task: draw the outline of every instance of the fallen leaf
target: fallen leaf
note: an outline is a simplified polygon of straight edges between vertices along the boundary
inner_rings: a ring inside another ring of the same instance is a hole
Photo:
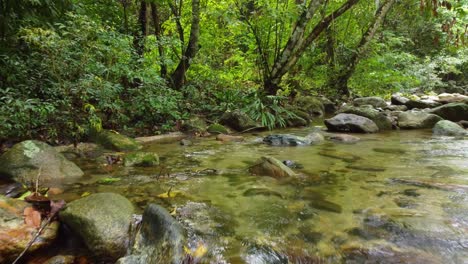
[[[169,191],[171,192],[166,192],[158,195],[157,197],[162,198],[173,198],[179,195],[184,194],[180,191]]]
[[[204,256],[205,255],[207,251],[207,247],[204,244],[200,243],[197,248],[192,254],[192,256],[196,258],[200,258]]]
[[[23,214],[25,218],[25,223],[27,226],[31,226],[37,228],[39,228],[41,225],[41,216],[40,212],[36,210],[32,207],[26,207],[24,210]]]

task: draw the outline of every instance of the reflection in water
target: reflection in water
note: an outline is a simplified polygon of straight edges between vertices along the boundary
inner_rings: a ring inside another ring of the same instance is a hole
[[[336,262],[361,263],[367,260],[373,263],[468,263],[468,140],[434,139],[425,131],[395,131],[383,134],[361,135],[362,140],[355,144],[328,143],[321,145],[293,147],[272,147],[257,143],[260,136],[248,136],[244,143],[220,143],[211,138],[195,141],[193,146],[181,146],[177,144],[149,144],[145,150],[157,152],[163,159],[162,167],[137,169],[119,167],[111,173],[103,173],[96,169],[96,165],[87,164],[88,180],[70,187],[69,199],[75,199],[85,192],[100,192],[109,191],[122,193],[141,209],[151,202],[156,202],[175,212],[180,222],[187,228],[192,246],[203,242],[209,250],[205,261],[215,263],[298,263],[332,263]],[[284,179],[249,175],[246,168],[260,157],[267,155],[301,164],[295,170],[298,174],[296,178]],[[111,184],[97,184],[97,179],[110,176],[122,179]],[[288,130],[287,133],[304,136],[311,130]],[[166,198],[157,196],[170,190],[176,195]]]

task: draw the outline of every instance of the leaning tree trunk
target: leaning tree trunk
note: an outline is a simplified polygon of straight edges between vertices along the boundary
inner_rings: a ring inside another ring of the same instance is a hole
[[[308,8],[301,14],[285,47],[276,61],[271,72],[268,79],[264,80],[264,89],[267,94],[276,94],[280,87],[280,83],[283,76],[292,69],[305,51],[335,19],[342,15],[353,6],[359,2],[359,0],[349,0],[347,1],[337,9],[329,15],[321,20],[311,31],[307,36],[304,36],[305,30],[307,26],[317,9],[324,1],[319,0],[312,0],[309,4]]]
[[[185,81],[185,75],[191,63],[191,61],[195,56],[198,51],[198,46],[200,30],[200,0],[192,0],[192,17],[190,34],[189,41],[185,50],[182,54],[180,61],[177,67],[171,76],[171,80],[174,88],[179,89],[184,85]]]
[[[366,32],[362,37],[360,42],[355,52],[348,61],[346,68],[336,75],[331,84],[340,95],[345,96],[350,96],[350,92],[348,86],[348,82],[354,73],[357,65],[365,53],[371,41],[375,35],[378,29],[382,24],[387,14],[395,2],[395,0],[387,0],[384,4],[379,7],[376,13],[373,21],[371,25]]]

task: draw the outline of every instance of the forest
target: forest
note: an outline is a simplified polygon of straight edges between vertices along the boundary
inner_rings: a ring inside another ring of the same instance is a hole
[[[448,88],[457,92],[466,88],[468,70],[467,53],[468,18],[466,1],[413,0],[389,1],[350,0],[346,1],[93,1],[2,0],[1,4],[0,27],[1,54],[0,87],[0,139],[17,141],[28,138],[37,138],[52,142],[73,142],[87,138],[90,128],[99,127],[123,131],[131,135],[145,135],[178,130],[182,122],[194,116],[202,116],[215,123],[226,110],[242,109],[249,113],[252,118],[271,128],[285,126],[284,115],[290,114],[286,107],[289,101],[306,95],[326,96],[335,101],[351,96],[389,96],[396,92],[410,93],[413,88],[428,93]]]
[[[468,0],[51,0],[0,0],[0,264],[90,264],[94,263],[141,264],[212,264],[425,263],[468,263]]]

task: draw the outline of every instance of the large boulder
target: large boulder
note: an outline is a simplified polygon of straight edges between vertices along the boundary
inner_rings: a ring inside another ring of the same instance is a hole
[[[353,102],[354,105],[357,106],[370,105],[374,107],[375,108],[384,108],[388,105],[387,104],[382,98],[378,97],[363,97],[361,98],[355,98]]]
[[[433,135],[444,136],[463,136],[468,135],[468,132],[458,124],[448,120],[442,120],[438,122],[437,122],[433,128]]]
[[[128,233],[134,210],[133,206],[129,200],[119,194],[111,193],[97,193],[74,201],[68,204],[64,210],[60,212],[60,220],[69,226],[83,241],[89,250],[99,257],[114,260],[124,255],[126,252],[128,244],[129,233]]]
[[[141,144],[135,140],[126,136],[112,131],[103,130],[95,133],[92,137],[95,142],[99,144],[108,149],[116,151],[133,151],[138,150],[142,148]]]
[[[416,129],[431,128],[439,121],[443,119],[440,116],[432,114],[426,112],[406,111],[407,112],[403,112],[399,113],[398,118],[398,125],[400,128],[407,129]]]
[[[239,110],[235,110],[233,111],[228,111],[223,114],[220,120],[220,124],[226,125],[233,129],[237,131],[243,131],[257,127],[257,125],[254,120],[253,120],[245,113]]]
[[[341,113],[332,118],[324,120],[325,124],[329,131],[349,132],[366,133],[374,133],[379,131],[378,126],[371,120],[365,117],[360,116],[353,114],[349,114]]]
[[[184,247],[186,239],[185,232],[183,228],[165,209],[158,205],[154,204],[149,204],[144,212],[140,229],[136,236],[134,245],[131,247],[129,255],[122,258],[116,262],[120,264],[160,263],[175,264],[183,263],[185,256]]]
[[[325,109],[323,104],[322,101],[314,97],[310,96],[304,96],[300,97],[295,98],[295,105],[303,111],[307,113],[311,116],[321,116],[325,113]]]
[[[403,94],[398,93],[397,94],[393,94],[391,97],[391,101],[392,105],[405,105],[411,100],[401,95]]]
[[[290,127],[295,127],[308,126],[310,123],[310,115],[307,113],[301,110],[296,107],[290,106],[288,106],[287,109],[289,112],[293,114],[294,115],[284,115],[283,118],[285,121],[287,126]]]
[[[450,104],[443,105],[438,107],[431,110],[430,113],[435,114],[445,119],[456,122],[463,120],[467,120],[468,118],[468,104],[464,103],[448,103]]]
[[[392,122],[390,118],[384,113],[377,110],[372,107],[368,106],[363,106],[359,107],[344,107],[340,109],[339,113],[344,113],[353,114],[365,117],[371,120],[378,126],[379,130],[391,130],[392,128]]]
[[[322,103],[324,107],[325,114],[334,114],[337,109],[337,107],[335,103],[329,99],[325,97],[321,96],[319,99]]]
[[[0,263],[11,263],[28,245],[28,244],[37,232],[37,228],[32,221],[25,221],[24,213],[26,208],[31,206],[29,204],[21,200],[8,198],[0,195]],[[55,221],[48,225],[28,250],[29,253],[48,247],[55,239],[58,233],[59,225],[58,221]],[[39,224],[44,224],[44,218]]]
[[[135,167],[149,167],[159,165],[159,157],[156,153],[150,152],[133,152],[135,153],[130,153],[124,156],[124,166],[130,167],[134,166]]]
[[[9,180],[13,180],[25,184],[29,184],[35,181],[38,175],[40,183],[61,180],[66,180],[81,177],[84,173],[79,167],[72,162],[68,160],[60,153],[46,143],[34,140],[27,140],[15,145],[0,157],[0,179]]]
[[[281,178],[295,176],[296,174],[288,167],[279,160],[275,158],[268,156],[263,156],[255,162],[255,164],[249,168],[249,172],[256,175],[266,176],[270,176],[276,178]]]

